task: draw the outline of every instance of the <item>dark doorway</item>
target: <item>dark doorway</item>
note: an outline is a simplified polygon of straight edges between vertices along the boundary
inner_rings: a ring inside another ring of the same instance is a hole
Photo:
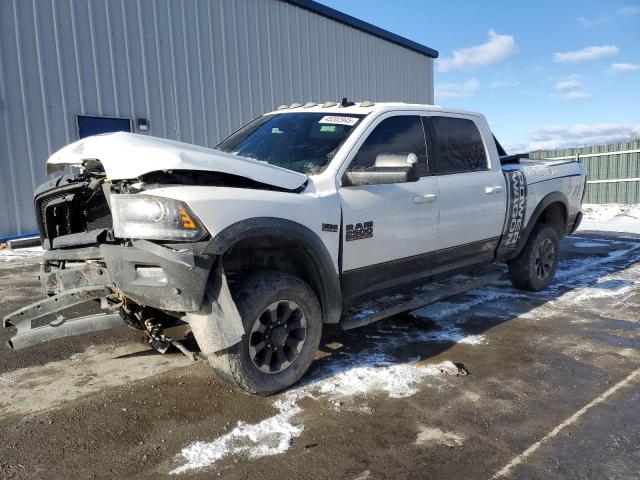
[[[77,119],[79,138],[83,138],[104,133],[117,132],[121,131],[126,132],[131,132],[131,119],[123,118],[103,117],[78,115]]]

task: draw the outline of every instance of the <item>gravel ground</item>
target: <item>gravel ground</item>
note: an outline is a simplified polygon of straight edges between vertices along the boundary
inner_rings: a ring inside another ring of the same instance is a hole
[[[163,476],[198,478],[346,478],[350,479],[449,478],[638,478],[640,467],[640,424],[637,409],[640,395],[640,235],[582,232],[561,242],[563,255],[556,280],[549,290],[534,294],[518,291],[502,281],[356,331],[328,331],[316,363],[301,385],[268,399],[238,394],[216,380],[205,362],[193,363],[175,352],[161,356],[149,350],[138,332],[126,329],[61,340],[16,352],[0,346],[0,478],[142,478]],[[0,262],[0,316],[42,296],[36,278],[38,256],[34,253]],[[452,364],[462,364],[469,375],[450,375],[458,371]]]

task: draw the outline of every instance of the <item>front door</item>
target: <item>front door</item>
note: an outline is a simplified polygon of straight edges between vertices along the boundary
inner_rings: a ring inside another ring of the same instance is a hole
[[[345,297],[351,298],[384,288],[403,283],[410,279],[429,275],[436,248],[439,192],[437,177],[427,176],[427,156],[425,136],[420,116],[397,112],[385,115],[372,124],[357,147],[347,170],[365,170],[375,165],[381,155],[402,155],[415,154],[418,158],[422,176],[418,181],[403,183],[340,187],[339,191],[343,215],[342,255],[343,289]]]

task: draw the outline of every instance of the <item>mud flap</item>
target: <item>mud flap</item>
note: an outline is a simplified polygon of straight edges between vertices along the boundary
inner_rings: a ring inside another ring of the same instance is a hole
[[[203,355],[213,354],[237,344],[245,332],[239,312],[231,295],[225,273],[219,261],[216,270],[211,276],[206,288],[202,310],[197,313],[188,313],[184,318],[189,325]]]

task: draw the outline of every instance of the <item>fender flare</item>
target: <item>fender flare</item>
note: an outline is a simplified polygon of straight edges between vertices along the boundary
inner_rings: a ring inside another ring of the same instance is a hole
[[[532,213],[528,223],[523,232],[515,248],[503,251],[498,251],[497,256],[499,260],[509,260],[513,259],[519,255],[526,245],[533,230],[545,209],[550,205],[554,203],[559,203],[563,204],[568,216],[568,209],[569,203],[565,194],[558,191],[556,191],[548,194],[540,200]],[[564,218],[565,222],[567,222],[569,218]]]
[[[211,255],[222,256],[232,248],[239,241],[253,238],[268,237],[278,237],[286,240],[293,241],[302,246],[313,262],[319,281],[319,299],[322,307],[324,323],[338,323],[342,314],[342,297],[339,276],[335,268],[329,252],[319,236],[307,227],[293,221],[274,217],[257,217],[243,220],[228,226],[211,239],[205,250]]]

